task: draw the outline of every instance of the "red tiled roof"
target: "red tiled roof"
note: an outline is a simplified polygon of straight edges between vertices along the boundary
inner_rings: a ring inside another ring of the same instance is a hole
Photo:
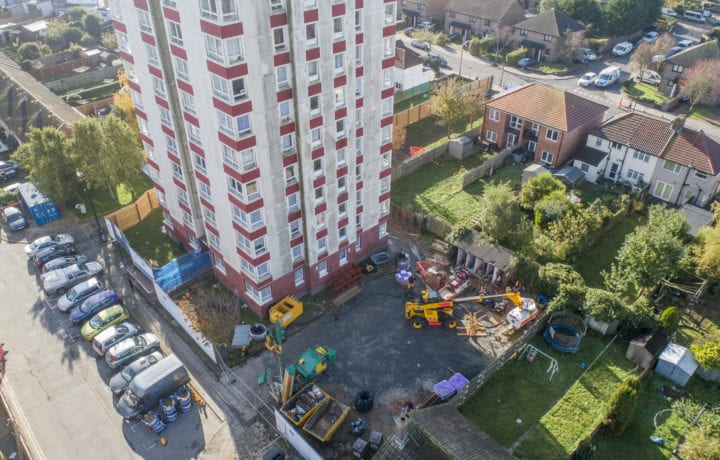
[[[610,119],[591,131],[592,134],[607,140],[632,147],[634,149],[659,157],[673,136],[674,131],[670,122],[636,113],[628,113]]]
[[[412,50],[406,47],[402,40],[396,40],[395,58],[395,62],[394,66],[398,68],[405,69],[418,65],[422,65],[423,63],[422,59],[419,54]]]
[[[714,176],[720,173],[720,144],[706,135],[703,131],[696,131],[684,128],[672,141],[661,157],[679,164],[692,167],[697,170]]]
[[[541,84],[532,83],[518,88],[487,102],[486,106],[517,116],[525,120],[530,120],[551,128],[558,129],[564,132],[569,132],[595,118],[605,112],[609,108],[571,93]]]

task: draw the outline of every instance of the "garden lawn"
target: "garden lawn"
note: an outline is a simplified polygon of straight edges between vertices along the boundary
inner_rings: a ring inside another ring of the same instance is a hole
[[[601,337],[591,332],[586,336],[580,349],[576,354],[562,353],[549,347],[540,334],[530,342],[540,350],[557,359],[559,366],[558,370],[551,380],[546,372],[550,361],[539,354],[531,364],[524,358],[510,360],[485,383],[481,389],[460,408],[461,412],[502,445],[508,448],[527,430],[542,418],[545,413],[551,410],[556,400],[561,397],[582,373],[581,362],[590,363],[597,357],[609,342],[609,338]],[[611,368],[610,373],[622,372],[617,363],[624,359],[624,352],[627,342],[617,338],[615,342],[595,365],[600,368],[609,364]],[[603,372],[588,372],[582,382],[587,388],[594,388],[608,381]],[[541,450],[556,452],[551,444],[538,446]],[[534,453],[525,458],[539,458]],[[554,457],[564,459],[567,455]],[[629,361],[624,366],[629,367]],[[575,415],[568,414],[569,418]]]
[[[149,262],[151,266],[160,267],[166,264],[184,253],[181,247],[167,235],[161,232],[163,224],[163,216],[162,209],[160,208],[154,210],[142,221],[136,225],[123,231],[133,249],[142,257]]]
[[[640,101],[659,105],[666,101],[668,97],[659,91],[657,87],[644,83],[640,83],[633,80],[628,80],[623,89],[628,96],[632,98]]]
[[[116,187],[115,192],[117,200],[113,198],[107,188],[89,190],[98,216],[103,216],[129,204],[134,200],[130,190],[124,183]],[[82,214],[74,208],[74,202],[69,203],[69,206],[81,222],[86,221],[93,218],[89,204],[86,199],[86,195],[80,186],[79,194],[83,197],[82,201],[86,206],[86,214]],[[139,197],[143,193],[152,187],[152,182],[143,174],[140,181],[133,185],[133,189],[135,194],[135,198]]]
[[[406,147],[419,146],[429,150],[448,142],[448,133],[447,126],[439,124],[439,120],[432,116],[430,116],[407,126],[406,140]],[[461,123],[452,126],[450,132],[450,139],[455,138],[472,129],[481,126],[482,122],[481,116],[471,122]]]
[[[593,246],[585,250],[574,259],[571,264],[583,277],[588,286],[596,288],[604,288],[604,280],[601,274],[603,270],[609,270],[612,264],[615,260],[616,255],[626,236],[633,231],[635,227],[644,223],[645,217],[630,213],[623,220],[619,222],[612,228],[605,232],[603,236],[597,240]]]
[[[605,354],[593,365],[541,419],[539,424],[513,454],[521,458],[548,459],[568,458],[573,454],[581,442],[588,437],[603,419],[607,402],[628,375],[635,365],[624,357],[624,353],[627,347],[627,342],[618,337],[609,347]]]
[[[465,173],[481,164],[486,157],[475,155],[464,160],[457,160],[448,156],[444,156],[393,183],[392,199],[396,203],[405,208],[442,218],[452,225],[469,222],[478,212],[478,200],[485,185],[491,182],[511,182],[519,187],[523,165],[515,165],[503,167],[495,175],[478,180],[465,189],[462,188],[462,180]]]

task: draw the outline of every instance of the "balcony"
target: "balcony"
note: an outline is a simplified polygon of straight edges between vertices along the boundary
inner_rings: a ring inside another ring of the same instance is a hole
[[[523,136],[526,140],[530,140],[537,141],[538,139],[538,132],[531,129],[525,129],[523,132]]]

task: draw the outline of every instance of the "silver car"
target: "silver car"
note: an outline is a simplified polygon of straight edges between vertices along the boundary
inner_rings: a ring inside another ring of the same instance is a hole
[[[109,327],[94,337],[92,344],[93,348],[98,355],[102,356],[114,345],[129,337],[131,337],[139,333],[139,328],[134,324],[126,321],[120,324]]]
[[[134,377],[149,367],[157,363],[163,358],[163,354],[159,351],[157,351],[145,356],[136,359],[129,364],[120,372],[119,372],[112,377],[109,382],[109,386],[112,392],[117,395],[121,394],[130,383]]]
[[[80,264],[87,262],[87,257],[84,255],[71,255],[67,256],[63,256],[49,261],[43,265],[42,272],[45,273],[58,269],[60,269],[71,266],[71,265]]]
[[[105,354],[106,363],[113,369],[118,369],[131,362],[141,356],[159,351],[160,343],[159,339],[155,334],[149,333],[146,333],[130,337],[119,342],[112,346]]]
[[[64,268],[48,272],[42,275],[43,288],[46,295],[63,294],[76,284],[89,279],[104,272],[101,264],[97,262],[91,261],[79,265],[75,264]]]
[[[24,247],[25,253],[30,257],[34,256],[41,250],[54,245],[65,243],[74,243],[74,236],[67,234],[59,234],[57,235],[45,236],[37,239]]]
[[[57,302],[57,307],[60,311],[67,312],[93,295],[102,291],[106,288],[98,279],[93,277],[74,286],[59,298]]]

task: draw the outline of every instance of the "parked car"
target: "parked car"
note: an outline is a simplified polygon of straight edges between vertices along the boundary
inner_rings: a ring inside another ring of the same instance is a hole
[[[37,270],[43,269],[47,263],[60,257],[76,254],[76,249],[73,243],[63,243],[43,249],[36,254],[33,258],[33,264]],[[52,270],[45,270],[42,272],[48,272]],[[61,269],[65,267],[57,267]]]
[[[113,106],[111,104],[94,110],[94,115],[97,116],[104,116],[110,114],[112,110]]]
[[[690,47],[696,45],[696,42],[692,41],[694,40],[690,40],[684,39],[686,40],[680,40],[676,45],[676,47],[681,47],[679,48],[685,49]]]
[[[105,354],[106,363],[113,369],[118,369],[138,358],[145,355],[159,351],[160,343],[159,339],[154,333],[146,333],[134,336],[125,339],[110,347]]]
[[[19,162],[13,161],[0,161],[0,173],[8,171],[17,171],[20,167],[20,166]]]
[[[60,269],[76,264],[81,264],[87,262],[87,256],[80,254],[80,255],[77,254],[73,255],[66,255],[58,257],[48,261],[42,265],[42,272],[46,273],[53,270]]]
[[[597,76],[597,74],[593,72],[587,72],[583,76],[582,75],[578,81],[578,85],[582,87],[586,87],[593,83],[595,80]]]
[[[74,265],[45,273],[41,276],[43,284],[43,288],[46,295],[63,294],[75,285],[102,273],[102,266],[96,262],[86,262],[79,265]]]
[[[683,15],[683,18],[688,21],[701,23],[705,23],[706,22],[706,18],[702,12],[694,11],[685,11]]]
[[[70,315],[71,321],[75,324],[79,324],[96,313],[110,306],[122,303],[122,299],[113,289],[103,290],[92,295],[71,310]]]
[[[438,54],[434,53],[428,53],[427,58],[430,61],[437,61],[441,67],[448,67],[448,63],[444,57]]]
[[[129,364],[120,372],[119,372],[112,377],[109,382],[109,386],[112,392],[116,395],[120,395],[127,387],[134,377],[155,364],[163,358],[163,354],[159,351],[157,351],[145,356],[136,359]]]
[[[616,44],[612,51],[612,54],[616,56],[624,56],[630,53],[633,49],[633,44],[629,42],[622,42],[620,43]]]
[[[85,300],[91,296],[104,290],[105,286],[96,278],[93,277],[74,286],[58,299],[57,304],[58,309],[63,312],[67,312],[76,306],[80,305]]]
[[[418,24],[419,29],[420,28],[427,29],[429,30],[433,30],[435,28],[435,24],[431,21],[423,21]]]
[[[114,305],[99,312],[84,324],[81,329],[81,333],[84,339],[91,341],[95,338],[94,337],[109,327],[122,323],[130,318],[128,311],[121,305]]]
[[[618,82],[622,74],[622,69],[617,66],[612,66],[604,69],[599,73],[594,82],[595,86],[602,88],[608,87]]]
[[[449,34],[448,35],[448,39],[452,42],[459,42],[461,39],[461,34],[457,32],[453,32]]]
[[[411,46],[415,47],[425,51],[429,51],[431,48],[430,44],[428,42],[419,40],[412,40],[411,42]]]
[[[677,15],[677,14],[672,8],[668,8],[664,7],[662,8],[661,9],[661,14],[673,17],[676,17]]]
[[[111,347],[125,339],[133,336],[139,333],[139,328],[135,324],[128,322],[123,322],[123,323],[109,327],[95,336],[93,339],[92,344],[94,350],[99,356],[103,356]]]
[[[37,239],[25,246],[25,253],[30,257],[35,255],[41,250],[58,244],[69,243],[74,243],[74,236],[67,234],[58,234],[60,235],[49,236],[45,236]]]
[[[587,48],[580,48],[576,50],[574,57],[574,61],[577,62],[584,63],[593,62],[597,60],[597,56],[591,49]]]
[[[519,60],[517,64],[517,67],[524,69],[536,63],[535,62],[532,58],[527,58],[527,57]]]
[[[10,231],[18,231],[23,229],[27,226],[27,222],[21,210],[14,206],[8,206],[2,210],[2,217],[4,222],[7,226]]]
[[[650,70],[645,70],[641,72],[640,77],[641,82],[659,86],[662,80],[661,76],[657,72]]]
[[[412,37],[412,35],[415,30],[415,28],[411,27],[406,27],[408,28],[404,29],[404,34],[409,37]]]
[[[658,37],[658,32],[653,31],[649,31],[651,32],[648,32],[643,36],[642,41],[652,44],[654,44]]]

